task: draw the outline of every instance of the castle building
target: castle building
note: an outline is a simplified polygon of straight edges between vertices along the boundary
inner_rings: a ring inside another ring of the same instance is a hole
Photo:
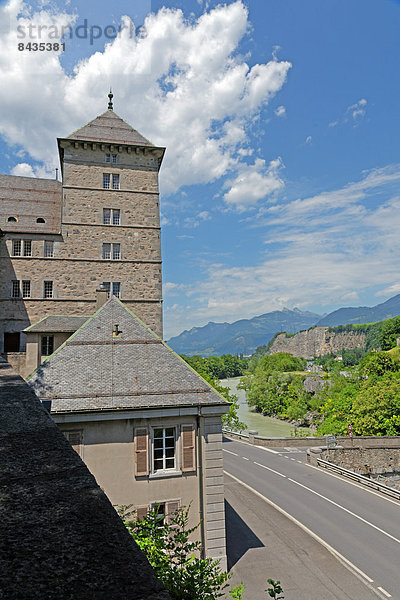
[[[223,568],[227,563],[226,556],[221,417],[230,410],[226,401],[162,341],[162,291],[158,175],[165,149],[153,145],[114,113],[111,92],[107,111],[69,136],[58,140],[62,175],[62,181],[0,175],[0,349],[11,364],[26,378],[61,430],[81,457],[113,504],[133,506],[139,517],[156,508],[167,521],[180,506],[190,506],[190,528],[201,522],[196,534],[202,545],[203,555],[220,560]]]
[[[109,294],[118,297],[158,335],[162,337],[162,289],[158,175],[165,149],[155,146],[129,125],[114,112],[111,92],[107,111],[67,137],[58,139],[62,181],[5,175],[0,175],[0,352],[7,354],[25,352],[26,340],[24,329],[46,316],[90,316],[95,310],[95,290],[102,284]]]

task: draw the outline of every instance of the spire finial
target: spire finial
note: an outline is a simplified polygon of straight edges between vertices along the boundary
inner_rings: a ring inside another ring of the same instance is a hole
[[[113,105],[112,98],[113,100],[113,95],[111,87],[110,86],[110,91],[108,95],[109,101],[108,105],[108,109],[111,110],[113,109]]]

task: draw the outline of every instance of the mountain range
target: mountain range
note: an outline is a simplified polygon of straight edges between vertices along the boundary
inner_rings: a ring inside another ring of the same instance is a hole
[[[210,356],[219,356],[227,353],[248,355],[253,353],[258,346],[265,344],[278,332],[294,333],[315,326],[333,326],[357,323],[366,323],[379,321],[400,315],[400,293],[385,302],[372,307],[352,307],[342,308],[322,316],[318,314],[298,309],[275,311],[248,319],[239,320],[233,323],[220,323],[210,322],[202,327],[195,327],[169,339],[167,343],[179,354]]]

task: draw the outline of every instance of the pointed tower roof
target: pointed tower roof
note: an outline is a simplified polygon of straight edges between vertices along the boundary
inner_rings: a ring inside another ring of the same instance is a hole
[[[154,145],[115,113],[114,110],[109,108],[109,109],[82,127],[71,134],[66,139],[108,143],[121,144],[128,144],[133,145],[154,147]]]
[[[36,370],[28,381],[40,398],[52,401],[51,413],[80,412],[129,409],[202,406],[220,406],[219,412],[228,412],[229,406],[222,397],[117,299],[112,297]]]

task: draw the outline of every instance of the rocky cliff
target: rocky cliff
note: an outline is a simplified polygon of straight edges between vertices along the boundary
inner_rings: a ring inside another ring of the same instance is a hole
[[[286,352],[298,357],[302,357],[307,359],[311,359],[317,356],[332,353],[338,353],[345,349],[351,349],[365,347],[366,343],[366,333],[349,331],[350,332],[330,332],[328,327],[315,327],[308,330],[299,332],[292,336],[288,336],[284,333],[278,335],[273,342],[268,353],[273,354],[279,352]]]

